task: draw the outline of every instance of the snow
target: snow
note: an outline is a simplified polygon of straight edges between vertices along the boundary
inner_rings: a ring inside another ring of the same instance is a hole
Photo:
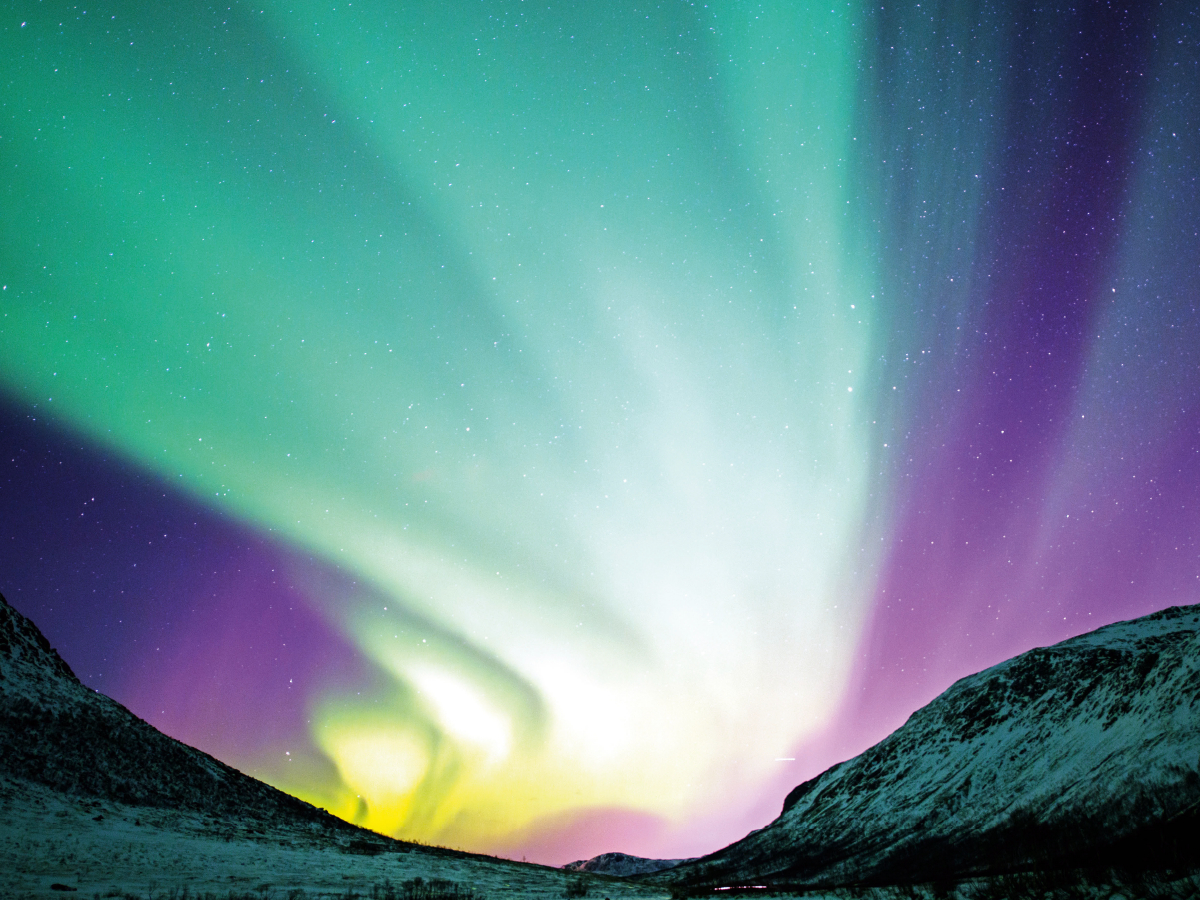
[[[7,898],[61,898],[72,894],[50,889],[56,883],[76,888],[80,897],[133,895],[142,898],[211,893],[221,898],[246,894],[281,900],[301,890],[307,898],[344,897],[352,891],[365,896],[387,884],[398,886],[413,878],[444,879],[484,897],[500,896],[546,900],[563,897],[568,885],[584,878],[589,897],[613,900],[665,900],[669,895],[664,889],[598,876],[576,874],[552,868],[409,845],[402,852],[355,853],[321,838],[305,839],[289,832],[227,839],[215,833],[210,818],[198,813],[185,813],[70,797],[46,788],[8,781],[0,784],[0,896]]]

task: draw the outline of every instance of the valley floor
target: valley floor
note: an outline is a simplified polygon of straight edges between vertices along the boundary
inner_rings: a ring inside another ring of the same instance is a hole
[[[576,874],[542,866],[423,848],[367,854],[350,851],[299,829],[282,828],[267,835],[243,825],[215,822],[198,815],[71,798],[47,790],[0,783],[0,900],[42,900],[46,898],[119,898],[125,900],[469,900],[497,898],[620,900],[673,900],[667,889],[601,876]],[[843,889],[784,894],[772,891],[730,890],[691,895],[722,900],[803,898],[809,900],[1114,900],[1200,898],[1200,875],[1084,878],[1050,874],[1031,874],[956,884]]]
[[[19,791],[0,791],[0,898],[139,898],[194,898],[275,900],[360,897],[403,898],[403,883],[422,878],[424,900],[512,897],[548,900],[587,889],[586,897],[614,900],[668,900],[668,891],[600,876],[582,876],[552,868],[497,859],[491,860],[417,847],[407,852],[357,853],[325,845],[299,831],[259,834],[192,815],[98,801],[77,800],[23,786]]]

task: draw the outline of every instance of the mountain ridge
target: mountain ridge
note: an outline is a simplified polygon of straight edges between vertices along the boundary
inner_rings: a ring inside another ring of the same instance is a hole
[[[0,753],[8,778],[24,779],[67,794],[134,805],[193,811],[216,815],[233,814],[265,825],[283,818],[303,821],[318,830],[358,829],[328,813],[246,775],[211,756],[162,734],[116,701],[83,685],[36,626],[0,597]]]
[[[659,884],[718,885],[760,883],[808,886],[899,883],[986,876],[1048,868],[1112,866],[1140,867],[1200,867],[1200,631],[1200,606],[1174,607],[1133,621],[1116,623],[1046,648],[1037,648],[958,681],[879,744],[801,784],[788,793],[778,819],[717,852],[644,879]]]

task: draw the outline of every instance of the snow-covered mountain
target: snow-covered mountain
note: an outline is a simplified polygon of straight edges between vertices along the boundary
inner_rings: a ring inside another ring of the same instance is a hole
[[[1038,648],[955,683],[881,743],[791,790],[776,821],[716,853],[646,878],[658,884],[725,885],[777,884],[808,885],[912,883],[1051,868],[1200,869],[1200,605],[1170,609],[1133,621],[1118,623],[1047,648]]]

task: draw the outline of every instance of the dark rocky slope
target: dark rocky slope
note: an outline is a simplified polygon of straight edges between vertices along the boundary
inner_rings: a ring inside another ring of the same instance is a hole
[[[1049,869],[1200,869],[1200,606],[1169,609],[1141,619],[1115,624],[1048,648],[1039,648],[957,682],[877,746],[795,788],[786,799],[781,816],[768,826],[707,857],[644,878],[654,883],[697,886],[767,884],[816,886],[923,882]]]
[[[23,784],[38,785],[79,799],[104,800],[124,805],[202,814],[225,827],[236,822],[240,831],[264,833],[285,830],[366,850],[400,843],[361,829],[240,772],[214,758],[161,733],[111,699],[82,685],[34,624],[0,599],[0,791],[19,791]]]

